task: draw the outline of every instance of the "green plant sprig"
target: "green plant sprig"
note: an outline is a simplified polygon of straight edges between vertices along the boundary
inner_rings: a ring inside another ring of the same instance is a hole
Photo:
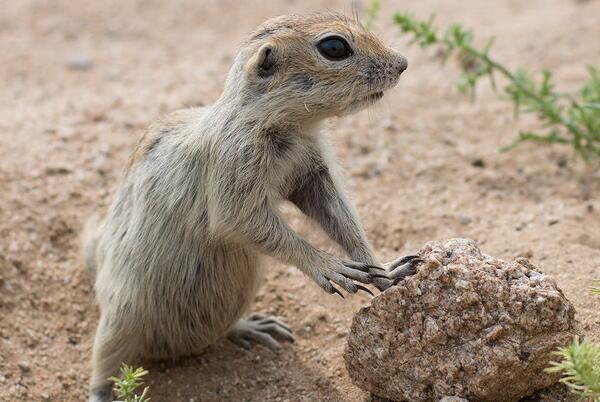
[[[562,373],[562,377],[560,381],[566,385],[571,391],[579,396],[581,401],[586,400],[596,402],[600,402],[600,345],[592,344],[586,338],[582,343],[576,338],[572,344],[553,353],[563,359],[559,362],[550,362],[551,367],[544,371],[551,373]],[[592,287],[590,292],[600,295],[600,287]],[[600,286],[600,279],[594,282]]]
[[[118,397],[124,402],[149,402],[150,399],[147,395],[150,387],[145,387],[140,395],[135,394],[136,389],[143,385],[143,377],[148,374],[148,371],[140,367],[134,370],[133,367],[123,364],[120,369],[121,374],[121,378],[117,377],[110,377],[109,380],[115,384],[113,388]]]
[[[553,353],[562,358],[560,362],[551,362],[551,367],[545,370],[550,373],[562,373],[561,383],[565,384],[569,389],[580,397],[580,401],[584,400],[600,402],[600,346],[592,344],[587,339],[580,343],[577,338],[573,343]]]
[[[513,72],[490,56],[490,50],[494,42],[493,37],[488,40],[480,51],[473,45],[475,37],[472,31],[464,29],[460,24],[451,25],[442,35],[434,25],[434,16],[425,21],[419,21],[407,14],[395,13],[394,20],[403,34],[413,35],[412,43],[416,43],[424,49],[434,45],[440,48],[445,62],[452,54],[458,54],[462,60],[462,75],[457,82],[458,90],[470,92],[472,99],[475,99],[477,85],[482,78],[486,77],[490,80],[492,88],[497,91],[495,74],[505,78],[507,83],[504,87],[504,91],[514,103],[516,117],[521,112],[536,114],[545,127],[545,133],[527,132],[521,131],[513,144],[502,150],[508,150],[524,141],[534,141],[548,143],[568,144],[587,161],[591,159],[600,157],[600,70],[589,65],[588,70],[590,77],[584,84],[576,96],[556,92],[550,71],[545,70],[540,73],[541,79],[534,79],[535,75],[524,69],[520,68]]]

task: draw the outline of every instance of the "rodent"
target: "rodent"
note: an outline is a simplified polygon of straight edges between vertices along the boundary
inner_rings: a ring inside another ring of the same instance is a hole
[[[389,89],[395,86],[407,65],[406,59],[356,22],[336,13],[316,13],[308,15],[287,15],[268,20],[244,41],[227,77],[222,96],[211,106],[178,111],[150,126],[133,153],[115,197],[104,218],[88,224],[83,239],[84,261],[95,280],[95,293],[101,312],[93,349],[93,366],[89,401],[104,402],[112,400],[108,376],[115,374],[120,364],[141,357],[161,358],[195,354],[225,335],[246,348],[251,340],[279,350],[278,340],[293,341],[290,328],[276,318],[257,315],[242,319],[260,284],[260,254],[266,254],[299,269],[327,292],[341,294],[334,284],[351,293],[367,289],[359,283],[373,283],[381,290],[391,285],[395,277],[380,269],[355,211],[344,192],[329,145],[320,130],[320,122],[329,117],[351,113],[373,104]],[[277,211],[279,203],[289,201],[322,226],[329,236],[345,250],[352,261],[346,261],[313,247],[290,228]]]

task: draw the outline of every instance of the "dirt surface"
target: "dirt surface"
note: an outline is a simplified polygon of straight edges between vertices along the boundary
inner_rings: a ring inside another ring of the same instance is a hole
[[[0,401],[80,401],[85,399],[92,342],[98,314],[90,284],[78,258],[78,233],[86,216],[108,204],[131,148],[146,125],[168,111],[215,101],[239,42],[264,19],[283,13],[327,8],[352,14],[350,1],[134,1],[3,1],[0,5],[0,307]],[[392,12],[400,7],[423,18],[435,11],[441,24],[461,21],[484,37],[496,34],[495,55],[509,66],[553,69],[562,90],[575,89],[585,76],[585,64],[600,65],[600,0],[464,1],[408,0],[384,3],[377,31],[409,57],[409,69],[396,89],[372,110],[331,122],[330,126],[354,199],[378,256],[385,261],[417,250],[425,241],[457,237],[476,238],[485,253],[507,260],[523,254],[557,281],[576,308],[584,333],[600,342],[600,300],[584,291],[600,274],[600,168],[572,159],[568,149],[527,145],[501,155],[497,149],[510,143],[518,128],[531,129],[535,123],[527,119],[513,120],[511,107],[483,87],[475,104],[456,92],[452,83],[459,69],[453,63],[441,68],[435,56],[407,46],[390,22]],[[368,301],[365,294],[342,299],[324,293],[297,270],[268,259],[264,285],[257,298],[254,311],[282,316],[296,332],[297,342],[276,355],[260,346],[246,352],[223,340],[200,356],[177,362],[150,363],[152,401],[362,401],[368,396],[352,385],[344,369],[342,353],[352,314]],[[290,207],[285,213],[299,231],[320,247],[331,249],[331,242]],[[530,400],[569,400],[559,388]],[[362,14],[366,5],[356,3],[355,8]]]

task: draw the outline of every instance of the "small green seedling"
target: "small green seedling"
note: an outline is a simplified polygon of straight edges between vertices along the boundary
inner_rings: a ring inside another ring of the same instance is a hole
[[[562,373],[563,376],[560,381],[566,385],[569,389],[580,397],[580,401],[584,401],[600,402],[600,345],[591,344],[586,338],[581,344],[577,338],[572,344],[564,348],[559,349],[555,354],[563,359],[559,362],[551,362],[551,367],[545,370],[550,373]],[[592,287],[590,292],[600,295],[600,287]],[[600,280],[594,283],[600,286]]]
[[[147,395],[150,387],[145,387],[140,395],[135,394],[136,389],[143,385],[142,377],[148,374],[148,371],[140,367],[134,370],[133,367],[123,364],[120,369],[121,377],[112,377],[108,379],[115,384],[114,385],[113,389],[120,401],[121,402],[149,402],[150,399]]]
[[[580,343],[577,338],[572,344],[554,353],[561,358],[561,362],[551,362],[551,367],[545,370],[550,373],[562,373],[561,383],[565,384],[569,389],[580,397],[580,401],[587,401],[600,402],[600,346],[592,344],[587,339]]]

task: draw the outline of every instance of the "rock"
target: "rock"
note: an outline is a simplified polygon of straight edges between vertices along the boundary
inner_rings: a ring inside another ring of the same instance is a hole
[[[544,372],[556,349],[569,343],[577,333],[574,308],[554,282],[522,257],[510,263],[482,254],[474,241],[466,239],[453,239],[444,244],[433,242],[426,244],[418,253],[425,261],[414,275],[372,299],[371,306],[362,308],[354,317],[344,356],[349,375],[357,386],[379,397],[397,401],[424,402],[466,398],[469,402],[488,401],[508,402],[515,401],[555,382],[557,377]]]
[[[25,361],[22,361],[17,364],[17,365],[20,370],[23,374],[29,373],[31,370],[29,363]]]
[[[85,54],[75,53],[77,54],[72,54],[68,56],[65,60],[65,64],[68,69],[81,71],[90,70],[94,65],[93,61],[90,57]]]

